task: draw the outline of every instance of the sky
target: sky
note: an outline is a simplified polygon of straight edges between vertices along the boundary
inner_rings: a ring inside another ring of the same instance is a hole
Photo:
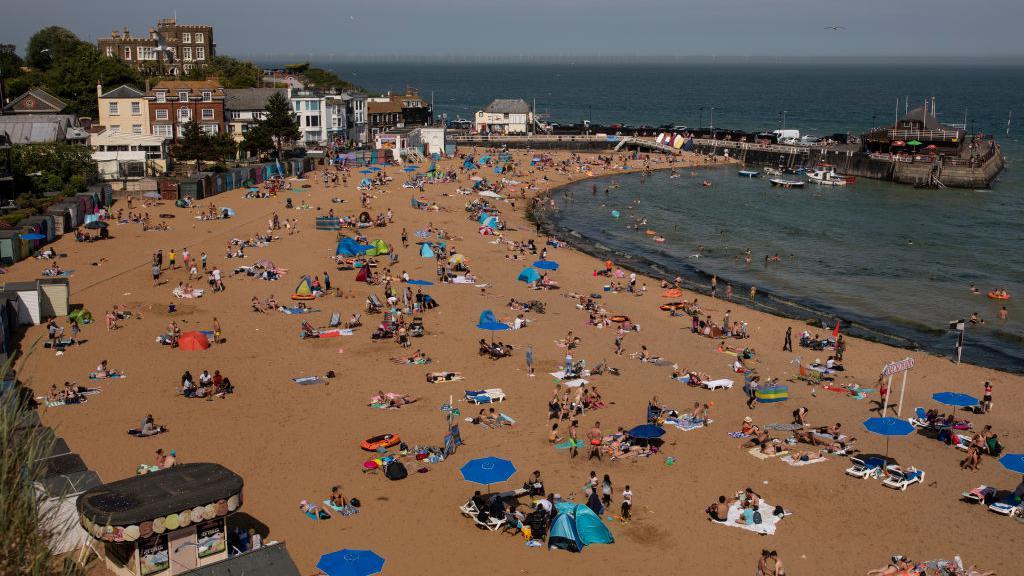
[[[0,9],[0,42],[16,44],[21,54],[32,33],[47,25],[67,26],[81,38],[93,41],[128,26],[134,35],[145,34],[159,17],[177,16],[179,23],[212,24],[218,53],[260,61],[295,58],[321,60],[377,58],[473,59],[477,58],[546,59],[756,58],[994,57],[1024,61],[1020,24],[1024,19],[1024,0],[423,0],[179,0],[163,3],[140,0],[5,0]]]

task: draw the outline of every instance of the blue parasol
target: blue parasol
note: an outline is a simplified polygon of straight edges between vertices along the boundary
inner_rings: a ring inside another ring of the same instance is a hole
[[[28,233],[26,234],[19,235],[19,238],[30,241],[35,240],[45,240],[46,236],[42,234],[36,233]]]
[[[412,285],[427,286],[431,286],[435,284],[429,281],[412,279],[407,281],[407,284]]]
[[[463,477],[466,481],[487,486],[496,483],[505,482],[517,471],[514,465],[511,461],[495,457],[485,457],[471,460],[464,464],[460,470]]]
[[[665,430],[661,427],[653,424],[643,424],[630,429],[627,433],[630,437],[640,439],[653,439],[658,438],[665,434]]]
[[[380,573],[385,562],[383,558],[370,550],[343,549],[332,553],[321,556],[315,568],[330,576],[368,576]]]
[[[553,271],[558,269],[559,265],[557,262],[548,260],[540,260],[533,263],[533,267],[545,270],[549,270]]]
[[[1024,454],[1008,454],[1001,457],[999,461],[1006,469],[1017,473],[1024,474]]]
[[[415,166],[407,166],[403,168],[404,173],[405,172],[413,172],[419,169]]]
[[[863,424],[868,431],[875,434],[881,435],[886,437],[886,457],[888,456],[889,436],[906,436],[910,434],[914,431],[914,426],[904,420],[893,417],[874,417],[865,420]]]

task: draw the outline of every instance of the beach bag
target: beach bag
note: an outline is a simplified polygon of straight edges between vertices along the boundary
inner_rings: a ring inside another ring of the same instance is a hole
[[[408,474],[407,470],[403,464],[397,461],[393,461],[387,465],[384,472],[386,477],[390,480],[395,481],[406,478]]]
[[[361,502],[356,498],[350,498],[349,503],[352,507],[356,508],[360,508],[361,504]]]
[[[755,510],[753,513],[753,523],[757,525],[761,524],[763,519],[760,513],[760,512]]]

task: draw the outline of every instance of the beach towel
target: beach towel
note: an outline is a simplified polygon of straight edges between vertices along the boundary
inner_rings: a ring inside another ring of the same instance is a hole
[[[320,376],[306,376],[304,377],[292,378],[292,381],[301,385],[309,385],[322,384],[326,383],[326,380]]]
[[[741,516],[741,507],[740,502],[735,502],[729,507],[726,522],[713,521],[717,524],[738,528],[764,535],[771,535],[775,533],[778,523],[783,519],[774,515],[774,506],[768,504],[763,500],[761,500],[758,510],[762,520],[760,524],[743,524],[736,522]],[[789,512],[784,515],[790,515]]]
[[[788,451],[784,450],[777,452],[774,454],[766,454],[761,452],[759,447],[756,446],[748,450],[749,454],[761,460],[766,460],[775,457],[782,456],[788,454]]]
[[[566,373],[564,369],[563,370],[559,370],[555,372],[549,373],[554,377],[560,380],[565,379]],[[589,376],[590,374],[589,370],[582,370],[579,376],[582,377]]]
[[[747,438],[751,436],[750,434],[743,434],[742,432],[736,431],[731,431],[733,432],[728,432],[728,435],[733,438],[740,439]]]
[[[803,466],[823,462],[827,460],[827,458],[821,457],[813,459],[807,460],[798,460],[787,454],[780,459],[781,461],[785,462],[791,466]]]
[[[105,376],[100,376],[95,372],[90,372],[89,377],[90,380],[118,379],[126,378],[126,374],[119,374],[121,373],[113,374],[109,373]]]
[[[696,421],[691,418],[683,417],[678,419],[674,418],[665,419],[665,423],[674,426],[679,429],[685,431],[689,431],[704,427],[705,425],[703,421]]]
[[[791,431],[800,430],[804,427],[799,424],[782,424],[775,423],[771,424],[764,425],[764,430],[787,431]]]
[[[181,288],[176,287],[172,291],[174,296],[180,299],[187,299],[200,298],[203,296],[204,290],[203,289],[193,288],[191,292],[187,293]]]
[[[358,513],[359,509],[351,505],[340,506],[336,506],[331,500],[324,500],[323,503],[325,506],[330,508],[341,514],[341,516],[350,516]]]
[[[282,312],[290,315],[311,313],[321,311],[318,309],[311,308],[289,307],[283,307],[283,306],[278,309]]]
[[[353,336],[353,329],[340,329],[336,328],[334,329],[322,330],[317,333],[317,338],[322,339],[344,336]],[[305,334],[301,333],[299,334],[300,339],[305,338]]]
[[[559,450],[566,449],[573,447],[573,440],[568,440],[561,443],[554,445],[554,448]],[[577,448],[581,448],[585,446],[584,442],[578,439],[575,443]]]
[[[715,380],[709,381],[701,383],[703,384],[701,385],[710,390],[714,390],[719,388],[728,389],[732,388],[733,384],[733,381],[728,379],[719,379]]]

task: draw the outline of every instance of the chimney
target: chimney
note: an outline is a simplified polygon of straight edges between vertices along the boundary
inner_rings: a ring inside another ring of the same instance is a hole
[[[124,36],[126,39],[130,38],[130,32],[128,27],[126,25],[123,30],[124,34]]]
[[[145,92],[148,94],[150,91],[150,80],[151,79],[147,78],[145,80]]]
[[[111,34],[111,38],[114,39],[120,38],[119,37],[119,33],[117,30],[113,30]]]
[[[97,98],[101,97],[103,93],[102,86],[102,82],[98,81],[97,80],[96,89]]]

